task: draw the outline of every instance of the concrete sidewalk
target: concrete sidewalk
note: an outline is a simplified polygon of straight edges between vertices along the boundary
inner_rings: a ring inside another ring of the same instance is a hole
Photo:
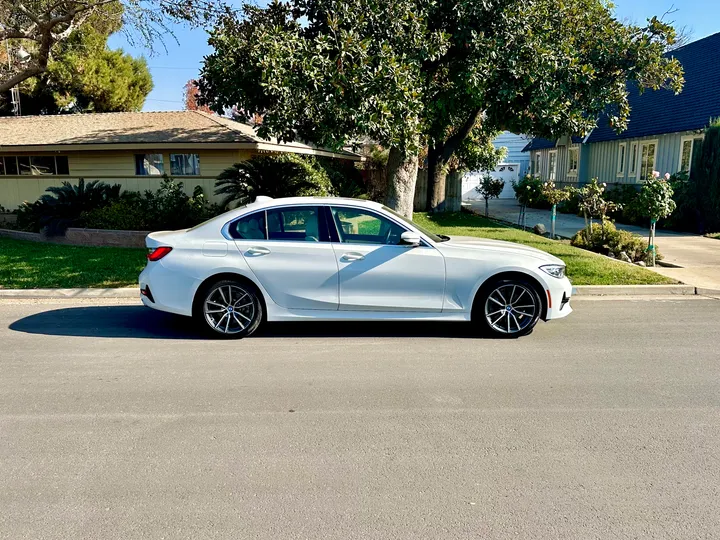
[[[652,269],[661,274],[697,287],[716,289],[720,289],[720,240],[705,237],[688,233],[680,233],[658,230],[657,235],[658,239],[657,244],[664,257],[663,262],[678,266],[680,268],[658,267]],[[517,223],[519,211],[519,205],[515,199],[494,199],[489,202],[489,213],[491,217],[505,221]],[[558,214],[556,221],[556,234],[563,237],[570,238],[585,225],[583,218],[568,214]],[[541,222],[550,231],[550,210],[528,209],[526,211],[526,226],[531,227]],[[630,225],[616,224],[618,228],[646,237],[649,229]],[[469,201],[471,208],[484,216],[484,201]]]

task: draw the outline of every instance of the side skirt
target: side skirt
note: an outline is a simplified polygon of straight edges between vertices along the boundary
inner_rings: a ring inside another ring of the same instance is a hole
[[[447,321],[470,321],[470,313],[462,312],[445,313],[437,312],[389,312],[317,310],[284,309],[274,305],[272,309],[268,309],[267,320],[271,322],[278,322],[310,320],[323,321]]]

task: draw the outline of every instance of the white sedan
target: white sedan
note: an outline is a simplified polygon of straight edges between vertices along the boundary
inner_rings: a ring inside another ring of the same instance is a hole
[[[209,333],[226,337],[244,337],[254,333],[263,321],[343,320],[366,321],[469,321],[494,335],[515,337],[530,333],[539,319],[547,320],[565,317],[572,311],[569,302],[572,289],[563,261],[543,251],[513,243],[488,240],[456,240],[427,231],[378,203],[355,199],[302,197],[281,199],[259,197],[254,203],[225,213],[191,229],[150,233],[147,238],[148,263],[138,279],[144,305],[163,311],[194,317]]]

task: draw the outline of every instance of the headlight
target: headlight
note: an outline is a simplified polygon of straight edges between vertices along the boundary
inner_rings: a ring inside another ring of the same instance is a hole
[[[551,276],[559,279],[565,276],[565,265],[544,265],[539,268],[546,273]]]

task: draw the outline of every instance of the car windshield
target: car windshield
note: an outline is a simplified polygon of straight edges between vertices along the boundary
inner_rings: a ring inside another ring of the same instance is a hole
[[[450,239],[450,237],[446,235],[438,235],[431,232],[422,227],[415,223],[393,210],[383,205],[384,210],[390,213],[407,224],[418,230],[425,235],[435,242],[442,242],[446,241]]]

